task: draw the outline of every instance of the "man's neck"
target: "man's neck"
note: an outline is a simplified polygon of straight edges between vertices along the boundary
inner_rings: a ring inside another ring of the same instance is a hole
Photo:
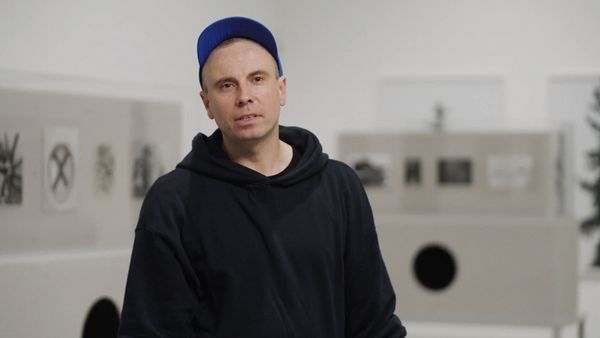
[[[293,155],[293,150],[291,146],[280,140],[278,137],[264,142],[251,142],[241,143],[229,142],[224,137],[223,142],[223,148],[231,160],[237,163],[260,173],[266,176],[273,176],[283,171],[288,166],[292,159]]]

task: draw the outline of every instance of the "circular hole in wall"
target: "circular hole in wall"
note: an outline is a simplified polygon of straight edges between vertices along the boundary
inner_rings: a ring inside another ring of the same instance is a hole
[[[116,338],[120,321],[119,317],[119,313],[114,303],[110,300],[106,298],[102,298],[95,303],[89,311],[85,321],[82,338]]]
[[[449,287],[455,279],[457,271],[457,266],[454,258],[451,252],[446,248],[437,244],[428,244],[418,251],[413,263],[413,271],[416,278],[422,286],[430,290],[441,291]]]

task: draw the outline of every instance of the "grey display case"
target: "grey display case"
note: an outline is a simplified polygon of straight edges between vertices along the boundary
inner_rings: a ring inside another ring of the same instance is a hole
[[[379,170],[384,184],[375,185],[365,184],[374,212],[394,212],[416,214],[438,213],[445,214],[501,214],[536,216],[549,216],[559,214],[559,181],[561,177],[557,172],[560,159],[557,152],[558,135],[552,132],[433,132],[373,133],[347,133],[340,136],[340,159],[357,169],[357,161],[371,162],[371,167]]]

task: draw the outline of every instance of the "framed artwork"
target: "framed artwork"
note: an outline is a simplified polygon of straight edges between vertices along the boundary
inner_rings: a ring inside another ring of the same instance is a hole
[[[136,198],[143,198],[152,184],[157,178],[165,173],[165,167],[162,153],[156,144],[152,143],[138,141],[133,143],[132,188],[132,196]]]
[[[389,186],[389,173],[391,162],[391,155],[383,152],[369,152],[367,153],[355,153],[351,154],[347,157],[349,165],[354,169],[365,188],[384,188]]]
[[[409,157],[404,159],[404,183],[407,187],[413,185],[418,186],[422,184],[422,170],[421,159],[416,157]]]
[[[533,167],[533,159],[530,155],[520,154],[515,154],[513,155],[489,155],[487,159],[487,168],[488,186],[492,189],[515,190],[524,190],[531,186]]]
[[[95,153],[96,158],[95,163],[95,184],[97,193],[110,194],[112,191],[115,179],[115,174],[116,160],[115,153],[111,145],[105,143],[97,145]]]
[[[43,204],[45,210],[67,210],[75,208],[77,200],[79,173],[78,161],[79,157],[79,136],[78,129],[70,127],[48,127],[44,129],[43,176]]]
[[[472,182],[472,165],[470,159],[460,158],[443,158],[438,160],[438,183],[440,186],[449,185],[470,185]]]
[[[21,150],[19,146],[19,139],[20,135],[18,132],[11,134],[5,132],[0,140],[0,205],[4,204],[9,205],[18,205],[22,203],[23,185],[23,178],[22,174],[23,170],[23,159]]]

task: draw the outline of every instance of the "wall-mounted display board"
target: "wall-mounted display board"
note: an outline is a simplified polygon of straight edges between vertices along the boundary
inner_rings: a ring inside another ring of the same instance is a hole
[[[195,119],[199,102],[196,88],[153,86],[12,71],[0,71],[0,305],[0,337],[113,337],[122,301],[134,232],[142,199],[133,195],[136,157],[133,153],[138,144],[149,144],[157,152],[146,162],[159,163],[165,172],[173,168],[187,150],[200,125]],[[144,175],[145,185],[149,185],[157,175]]]
[[[558,157],[556,152],[557,134],[548,132],[425,132],[373,133],[347,133],[340,136],[340,159],[354,168],[363,182],[375,212],[434,213],[466,214],[479,213],[533,215],[554,215],[558,213],[557,170]]]
[[[6,89],[0,89],[0,181],[2,185],[0,197],[0,253],[21,252],[71,248],[111,246],[129,247],[143,196],[156,177],[173,168],[181,158],[181,108],[176,102],[105,97],[56,92]],[[140,157],[134,149],[149,149]]]
[[[577,226],[575,220],[542,217],[472,216],[408,216],[387,214],[374,216],[382,253],[397,296],[397,315],[406,320],[448,322],[541,325],[560,327],[577,322],[577,287],[578,283],[577,264]]]

